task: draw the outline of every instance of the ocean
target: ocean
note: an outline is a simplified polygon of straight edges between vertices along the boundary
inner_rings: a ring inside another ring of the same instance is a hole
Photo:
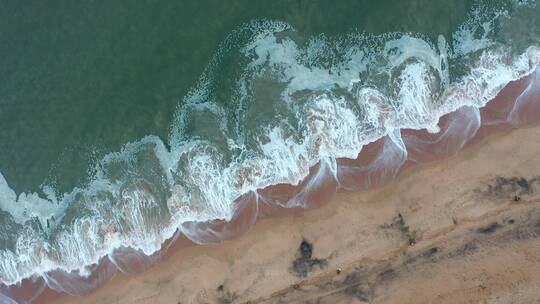
[[[197,244],[217,243],[248,230],[265,208],[310,208],[328,201],[336,191],[361,191],[391,182],[406,163],[420,163],[454,155],[483,129],[503,125],[518,127],[536,120],[540,90],[540,6],[534,1],[502,0],[455,1],[429,0],[393,1],[206,1],[72,2],[6,2],[0,12],[0,177],[0,287],[0,302],[18,301],[11,287],[26,280],[38,285],[28,302],[46,287],[76,295],[103,284],[107,279],[90,280],[105,262],[108,272],[138,272],[141,263],[153,264],[180,234]],[[520,92],[498,108],[485,107],[506,87],[513,82]]]

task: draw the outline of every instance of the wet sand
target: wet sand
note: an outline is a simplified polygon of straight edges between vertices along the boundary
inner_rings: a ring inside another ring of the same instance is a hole
[[[65,296],[53,299],[56,303],[344,303],[535,303],[540,297],[540,138],[540,127],[536,126],[491,135],[476,144],[466,148],[453,158],[416,166],[405,171],[394,182],[384,187],[360,193],[339,193],[328,203],[319,208],[260,219],[251,230],[241,236],[217,245],[189,246],[176,251],[158,264],[140,275],[117,275],[104,286],[84,296]]]

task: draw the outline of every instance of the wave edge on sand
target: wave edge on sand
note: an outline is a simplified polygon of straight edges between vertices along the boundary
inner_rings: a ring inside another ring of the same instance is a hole
[[[15,194],[0,174],[1,212],[21,235],[11,247],[1,251],[0,278],[5,285],[20,283],[24,279],[33,281],[42,291],[45,285],[55,290],[73,294],[84,293],[102,284],[118,270],[135,274],[155,263],[180,234],[199,244],[218,242],[247,230],[261,214],[269,213],[274,208],[303,208],[317,206],[329,200],[337,190],[360,191],[383,185],[393,179],[407,162],[425,162],[454,155],[479,132],[503,126],[519,126],[534,122],[538,115],[540,50],[534,45],[515,56],[512,50],[489,39],[486,28],[478,34],[478,25],[496,21],[476,16],[453,36],[453,49],[441,35],[436,46],[419,36],[395,33],[380,36],[351,35],[344,41],[315,36],[304,48],[294,41],[294,31],[288,24],[266,21],[256,22],[230,35],[198,84],[179,106],[170,137],[170,148],[159,138],[150,136],[126,145],[121,152],[108,154],[98,165],[95,177],[91,183],[59,198],[45,188],[47,199],[35,194]],[[225,57],[242,58],[246,63],[237,75],[230,109],[219,103],[211,90],[222,82],[215,75]],[[463,60],[469,64],[465,75],[457,76],[449,71],[452,60]],[[216,128],[211,130],[196,127],[201,119],[215,122]],[[283,118],[276,121],[257,121],[259,112]],[[279,99],[269,110],[258,94]],[[10,297],[10,287],[5,287],[4,297]],[[337,53],[337,64],[328,53]],[[240,43],[247,32],[247,43]],[[258,125],[248,125],[254,119]],[[496,18],[507,18],[501,13]]]

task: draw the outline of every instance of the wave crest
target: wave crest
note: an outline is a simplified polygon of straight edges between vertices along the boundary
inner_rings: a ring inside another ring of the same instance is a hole
[[[117,269],[131,273],[139,272],[159,259],[159,248],[179,231],[195,243],[202,244],[222,241],[249,229],[265,206],[289,208],[316,206],[330,199],[338,189],[360,191],[392,181],[407,160],[423,162],[453,155],[476,135],[482,125],[509,123],[519,125],[531,122],[538,111],[540,50],[533,46],[519,52],[492,39],[491,26],[502,18],[513,18],[501,13],[487,21],[475,15],[454,34],[451,47],[442,35],[434,43],[420,35],[393,33],[377,36],[357,33],[331,39],[324,36],[314,37],[304,44],[294,41],[293,27],[281,22],[254,22],[231,34],[208,67],[197,85],[179,105],[170,135],[170,148],[159,138],[150,136],[126,145],[120,152],[110,154],[97,164],[95,176],[90,183],[58,198],[51,194],[46,198],[24,193],[17,196],[0,174],[0,216],[18,237],[15,243],[1,238],[0,259],[0,281],[8,286],[37,274],[43,275],[48,287],[70,293],[80,293],[97,285]],[[526,78],[516,102],[497,113],[482,112],[483,107],[511,82]],[[81,276],[92,276],[90,287],[69,283]],[[233,68],[227,67],[230,57],[239,63]]]

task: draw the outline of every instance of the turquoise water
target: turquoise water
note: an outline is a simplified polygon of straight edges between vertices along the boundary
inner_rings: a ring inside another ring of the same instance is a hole
[[[60,268],[71,271],[96,261],[120,246],[131,247],[150,255],[178,228],[198,244],[207,242],[185,223],[232,219],[237,210],[234,200],[265,187],[281,183],[298,184],[315,164],[321,163],[321,176],[334,176],[338,183],[342,168],[335,158],[355,158],[365,145],[387,135],[389,146],[381,158],[388,163],[391,154],[404,161],[408,155],[399,129],[427,129],[436,133],[438,117],[469,105],[470,116],[480,124],[479,110],[509,82],[531,73],[538,62],[540,39],[539,9],[534,1],[421,1],[198,1],[111,3],[104,2],[66,3],[6,3],[0,13],[0,171],[4,179],[0,179],[0,281],[10,284],[34,274]],[[286,207],[304,207],[304,200],[276,203]]]

